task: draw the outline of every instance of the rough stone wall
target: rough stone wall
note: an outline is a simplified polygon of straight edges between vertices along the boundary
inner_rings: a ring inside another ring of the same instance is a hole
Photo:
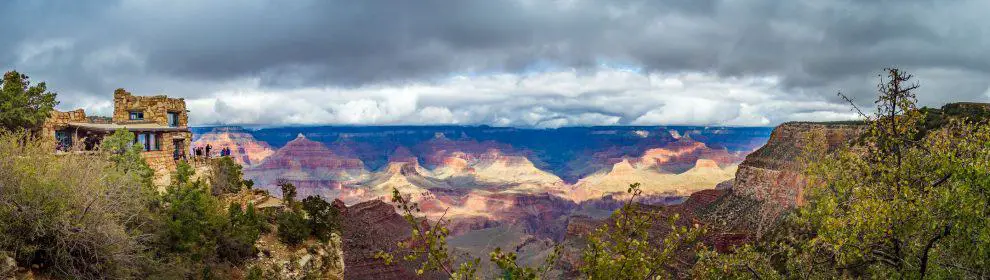
[[[188,118],[185,101],[181,98],[169,98],[163,95],[151,96],[135,96],[123,89],[117,89],[114,93],[114,111],[112,119],[115,124],[142,123],[153,123],[164,126],[168,126],[168,112],[174,112],[179,114],[178,127],[183,128],[188,127]],[[181,139],[183,147],[180,149],[188,156],[192,137],[191,132],[185,131],[179,132],[164,132],[159,135],[160,142],[160,151],[143,152],[142,155],[151,168],[155,171],[156,182],[167,182],[170,175],[177,168],[174,159],[175,139]],[[129,120],[129,114],[133,111],[144,111],[144,120]]]
[[[65,129],[70,122],[88,122],[87,117],[83,109],[78,109],[71,111],[63,112],[55,110],[52,111],[48,119],[42,124],[42,132],[44,136],[54,139],[55,130]]]
[[[135,96],[123,89],[117,89],[114,94],[114,113],[112,118],[114,123],[120,124],[135,123],[155,123],[164,126],[168,126],[167,112],[174,112],[179,114],[179,127],[187,127],[188,123],[188,116],[186,112],[186,107],[184,99],[180,98],[169,98],[163,95],[151,96]],[[144,111],[144,120],[135,121],[129,120],[129,113],[132,111]]]
[[[769,200],[788,206],[803,205],[803,195],[806,182],[799,162],[805,143],[804,138],[807,133],[818,130],[824,132],[829,152],[848,144],[859,136],[863,129],[863,125],[794,122],[782,124],[774,129],[768,142],[761,148],[748,155],[738,168],[732,189],[734,193],[748,196],[765,201]]]
[[[188,149],[191,137],[191,132],[163,132],[160,137],[161,145],[159,151],[153,151],[143,152],[142,156],[148,164],[155,172],[155,178],[156,186],[163,182],[167,185],[168,180],[171,175],[176,169],[176,163],[174,159],[174,144],[173,139],[181,139],[183,142],[183,150],[188,158],[190,157]]]
[[[154,179],[155,185],[167,185],[170,174],[176,169],[176,164],[173,159],[171,151],[165,150],[157,151],[142,152],[141,155],[144,160],[155,173]]]
[[[179,128],[185,128],[188,124],[188,118],[184,98],[169,98],[163,95],[155,96],[134,96],[130,93],[122,89],[117,89],[114,94],[114,112],[111,123],[119,124],[142,123],[153,123],[164,126],[168,126],[167,113],[174,112],[179,114]],[[189,157],[189,149],[193,135],[188,131],[176,131],[174,132],[161,132],[156,135],[160,142],[160,150],[144,152],[141,154],[150,167],[155,171],[156,183],[167,182],[170,175],[177,168],[174,160],[175,140],[181,140],[181,150]],[[53,111],[42,127],[42,132],[45,137],[54,139],[55,131],[66,128],[70,122],[92,122],[81,108],[76,110],[67,112]],[[137,110],[144,111],[144,120],[134,121],[129,120],[129,112]],[[73,139],[74,143],[79,139]]]

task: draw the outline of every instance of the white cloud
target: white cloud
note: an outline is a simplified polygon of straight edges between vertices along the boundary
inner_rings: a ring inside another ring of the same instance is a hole
[[[457,76],[440,81],[347,88],[336,87],[287,89],[283,90],[264,88],[249,80],[238,85],[232,83],[203,97],[188,100],[194,124],[224,123],[229,124],[481,124],[545,128],[590,125],[713,125],[760,126],[798,119],[821,120],[838,120],[854,118],[847,106],[813,98],[796,99],[786,94],[777,77],[737,78],[724,78],[704,73],[646,73],[610,68],[599,68],[594,71],[581,72],[568,69],[526,74],[503,74]]]

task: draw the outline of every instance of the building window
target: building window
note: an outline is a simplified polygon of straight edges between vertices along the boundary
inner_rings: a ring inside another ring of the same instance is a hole
[[[143,120],[144,118],[144,112],[142,111],[131,111],[129,115],[129,119],[132,120]]]
[[[137,136],[134,143],[142,143],[144,151],[157,151],[161,150],[160,135],[150,132],[142,132],[137,134]]]
[[[55,132],[55,137],[57,141],[57,149],[63,151],[67,151],[72,145],[72,139],[70,135],[67,130],[59,130]]]
[[[167,115],[168,122],[168,126],[173,127],[178,127],[179,125],[179,114],[174,112],[168,112]]]

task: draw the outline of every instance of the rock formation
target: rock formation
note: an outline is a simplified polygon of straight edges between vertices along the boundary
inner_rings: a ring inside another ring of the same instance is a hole
[[[340,211],[342,219],[344,263],[345,268],[344,279],[418,279],[410,263],[385,265],[383,260],[375,258],[375,253],[380,251],[391,252],[398,250],[397,242],[408,240],[411,236],[411,228],[403,218],[395,211],[394,207],[379,200],[375,200],[359,203],[348,207],[341,201],[337,200],[332,203]]]
[[[856,138],[864,128],[860,124],[791,122],[782,124],[773,131],[767,144],[747,156],[745,160],[740,164],[733,183],[732,188],[735,193],[790,206],[803,204],[803,190],[805,183],[800,164],[800,156],[805,145],[805,138],[807,133],[817,130],[824,133],[829,151],[848,144]]]
[[[363,163],[360,159],[338,156],[320,142],[309,140],[300,133],[296,139],[288,143],[259,164],[245,169],[245,176],[254,180],[259,187],[267,188],[275,193],[280,191],[274,186],[280,179],[292,183],[296,186],[300,196],[309,195],[336,195],[337,191],[341,190],[341,182],[351,182],[362,178],[367,175]]]
[[[254,267],[261,269],[267,277],[277,279],[325,279],[340,280],[344,279],[345,269],[344,254],[341,236],[334,232],[329,241],[324,243],[313,240],[300,248],[293,250],[270,236],[265,236],[255,244],[259,250],[258,258],[251,262]]]

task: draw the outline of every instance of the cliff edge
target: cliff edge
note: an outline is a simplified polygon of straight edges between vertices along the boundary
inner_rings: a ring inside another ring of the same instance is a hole
[[[862,123],[851,122],[833,123],[788,122],[780,125],[774,129],[767,143],[762,147],[747,156],[745,160],[739,165],[732,187],[734,194],[749,196],[760,200],[777,202],[789,206],[802,205],[805,182],[799,162],[803,150],[806,144],[804,138],[807,133],[819,130],[823,132],[827,141],[828,153],[855,140],[865,127]]]
[[[790,122],[779,125],[772,132],[770,138],[766,144],[747,156],[739,166],[732,184],[733,194],[752,197],[759,200],[776,202],[786,206],[799,206],[803,204],[803,190],[806,183],[799,163],[802,152],[805,146],[805,135],[809,132],[819,130],[823,132],[826,139],[828,152],[832,152],[857,140],[866,127],[865,122],[849,121],[847,122]],[[922,129],[927,130],[937,129],[953,119],[965,119],[972,122],[985,123],[990,119],[990,103],[959,102],[946,104],[940,108],[921,108],[920,110],[926,113],[927,117]]]

